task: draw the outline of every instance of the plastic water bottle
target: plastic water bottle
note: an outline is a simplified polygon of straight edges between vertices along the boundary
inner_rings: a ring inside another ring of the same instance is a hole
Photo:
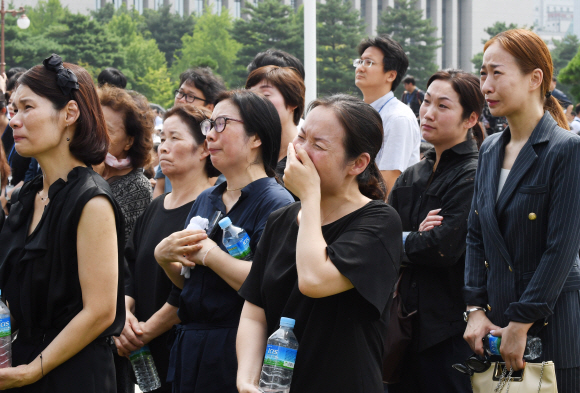
[[[259,387],[262,392],[275,393],[289,393],[298,346],[298,342],[294,334],[293,329],[295,323],[294,319],[282,317],[280,321],[280,328],[270,336],[267,342],[267,347],[260,378]]]
[[[5,302],[0,301],[0,368],[4,368],[11,367],[11,341],[12,343],[11,329],[10,312],[8,308],[4,303]]]
[[[523,359],[527,361],[531,361],[536,359],[541,356],[542,352],[542,343],[540,338],[536,337],[528,336],[527,339]],[[486,352],[489,356],[495,355],[500,356],[501,337],[495,337],[490,333],[483,338],[483,345]]]
[[[130,353],[130,358],[131,362],[137,382],[141,391],[144,392],[148,392],[160,388],[161,384],[152,355],[148,346],[147,345],[137,350]]]
[[[228,216],[219,221],[219,225],[223,230],[223,243],[226,247],[230,255],[238,259],[242,259],[251,253],[250,244],[250,238],[244,229],[234,226]]]

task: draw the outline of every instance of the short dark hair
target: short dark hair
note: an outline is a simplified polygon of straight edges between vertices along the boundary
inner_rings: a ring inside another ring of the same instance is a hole
[[[133,91],[130,93],[121,88],[106,84],[100,88],[98,92],[101,105],[111,108],[113,110],[122,114],[124,120],[123,124],[126,134],[134,139],[131,147],[128,152],[128,155],[134,168],[143,168],[147,166],[151,159],[151,150],[153,146],[152,137],[154,126],[155,112],[148,107],[147,99],[140,94]]]
[[[101,71],[97,78],[98,82],[98,86],[101,87],[107,84],[120,88],[125,89],[127,84],[127,79],[125,75],[119,70],[115,68],[109,67]]]
[[[372,200],[384,200],[386,193],[386,188],[383,178],[375,161],[377,155],[381,149],[384,135],[382,119],[377,111],[359,99],[345,94],[338,94],[317,99],[310,104],[308,111],[320,106],[331,109],[342,126],[344,130],[343,146],[345,150],[347,160],[357,159],[362,153],[368,153],[370,157],[370,162],[363,172],[356,177],[361,193]]]
[[[267,175],[270,177],[276,177],[275,170],[277,164],[280,149],[282,128],[278,113],[271,101],[264,96],[248,90],[235,90],[224,92],[217,97],[216,104],[222,101],[229,100],[238,108],[242,119],[245,132],[247,136],[252,136],[257,135],[261,141],[261,156],[263,165]]]
[[[201,131],[200,124],[202,121],[211,117],[211,112],[206,108],[196,106],[190,104],[176,105],[164,113],[163,121],[167,120],[170,116],[178,116],[188,127],[191,134],[197,145],[203,145],[206,140],[206,136]],[[208,177],[216,177],[222,173],[214,167],[209,156],[206,159],[204,168]]]
[[[580,112],[580,103],[578,105],[577,103],[574,110],[578,115]]]
[[[6,88],[7,92],[10,91],[14,91],[18,86],[18,79],[26,72],[16,72],[18,73],[14,73],[7,81],[7,85]]]
[[[248,73],[250,73],[259,68],[269,65],[275,65],[281,67],[285,67],[294,68],[298,72],[304,82],[305,76],[305,71],[302,62],[294,56],[284,51],[272,48],[262,52],[258,53],[247,67]]]
[[[360,56],[370,47],[375,47],[381,50],[384,56],[383,63],[385,73],[386,72],[395,70],[398,74],[393,82],[391,90],[393,91],[397,88],[408,69],[409,63],[408,59],[401,45],[389,36],[385,34],[380,36],[366,38],[362,40],[358,47],[358,52]]]
[[[402,80],[403,84],[409,84],[409,83],[415,86],[416,82],[414,77],[410,75],[407,76]]]
[[[6,75],[7,79],[8,79],[12,78],[15,74],[19,73],[21,74],[26,72],[27,70],[26,68],[22,67],[13,67],[6,71]]]
[[[298,125],[304,111],[305,103],[305,85],[299,74],[295,69],[270,65],[259,68],[251,72],[246,82],[245,88],[249,89],[257,85],[262,81],[266,81],[278,90],[283,97],[286,107],[291,106],[296,107],[293,114],[293,121],[295,125]]]
[[[216,100],[218,96],[221,93],[226,90],[223,80],[218,76],[213,74],[212,70],[208,67],[196,67],[196,68],[185,70],[180,76],[180,86],[184,84],[192,84],[203,93],[207,104],[216,104]]]
[[[64,94],[57,84],[57,76],[55,72],[49,70],[42,65],[34,66],[19,78],[19,84],[27,86],[36,94],[49,100],[52,104],[54,109],[58,111],[62,110],[70,100],[74,100],[78,106],[80,114],[75,124],[75,131],[69,146],[70,153],[78,159],[88,165],[95,165],[103,162],[108,151],[109,141],[104,117],[92,76],[82,67],[69,63],[63,63],[64,67],[71,70],[78,78],[79,90],[73,89],[70,94]]]

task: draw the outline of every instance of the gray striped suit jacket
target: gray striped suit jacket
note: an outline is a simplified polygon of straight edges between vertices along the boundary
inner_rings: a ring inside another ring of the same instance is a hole
[[[509,128],[504,132],[490,136],[481,147],[471,211],[469,217],[466,257],[464,297],[467,304],[485,307],[489,319],[498,326],[505,327],[511,321],[530,323],[535,322],[534,330],[541,326],[538,336],[542,339],[544,352],[540,360],[553,360],[557,368],[580,367],[580,269],[579,265],[580,237],[580,137],[559,127],[547,111],[517,157],[498,199],[497,196],[499,176],[504,157],[505,146],[510,140]]]

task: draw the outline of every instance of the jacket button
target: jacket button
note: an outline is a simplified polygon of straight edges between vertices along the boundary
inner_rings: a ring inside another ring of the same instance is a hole
[[[536,220],[537,216],[536,214],[532,212],[533,213],[529,213],[528,218],[533,221],[534,220]]]
[[[488,270],[489,269],[489,265],[487,261],[485,261],[485,266]]]
[[[508,265],[510,273],[511,272],[513,272],[512,267]]]
[[[488,303],[487,307],[488,311],[491,311],[492,309],[490,305]]]
[[[476,210],[474,210],[477,215],[478,215],[478,211]]]

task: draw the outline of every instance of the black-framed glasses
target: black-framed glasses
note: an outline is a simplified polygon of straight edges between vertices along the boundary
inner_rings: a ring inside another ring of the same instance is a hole
[[[466,375],[471,376],[475,373],[482,373],[488,370],[491,366],[491,362],[488,358],[484,358],[476,354],[472,354],[467,360],[462,363],[453,364],[452,367],[456,370]]]
[[[362,65],[366,68],[371,67],[375,62],[369,59],[357,59],[353,60],[353,67],[357,68],[358,66]]]
[[[216,132],[220,133],[224,131],[225,128],[228,121],[235,121],[241,123],[245,123],[241,120],[221,116],[213,120],[209,119],[203,120],[200,124],[201,131],[203,135],[207,135],[212,128],[214,128]]]
[[[179,99],[185,98],[186,103],[194,103],[196,99],[207,103],[207,100],[201,98],[193,95],[188,94],[180,90],[175,90],[174,93],[176,98]]]

